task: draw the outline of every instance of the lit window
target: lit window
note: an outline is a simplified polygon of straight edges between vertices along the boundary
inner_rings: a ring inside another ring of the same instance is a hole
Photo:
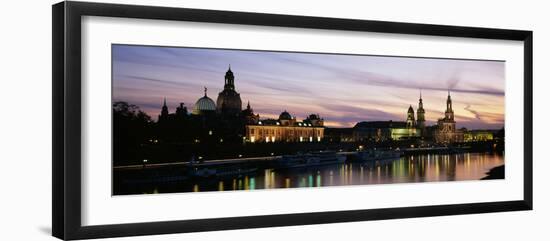
[[[310,142],[313,142],[313,137],[310,136],[309,139]]]
[[[275,136],[272,136],[271,139],[272,142],[275,142]]]
[[[318,136],[317,139],[318,143],[319,142],[321,141],[321,137]]]
[[[250,140],[251,140],[252,143],[256,142],[255,141],[255,137],[253,135]]]
[[[269,142],[269,137],[266,137],[265,140],[267,142]]]
[[[303,143],[303,137],[301,135],[299,139],[301,143],[302,141]]]

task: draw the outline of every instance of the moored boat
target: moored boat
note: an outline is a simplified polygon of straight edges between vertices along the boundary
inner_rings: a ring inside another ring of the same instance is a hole
[[[388,160],[397,159],[404,155],[402,151],[392,150],[365,150],[367,151],[363,151],[357,152],[357,156],[359,161],[381,161]]]
[[[277,165],[278,168],[291,168],[306,167],[315,166],[336,164],[340,164],[345,162],[346,158],[345,156],[331,151],[326,151],[322,152],[312,152],[304,154],[288,155],[282,156],[282,158],[278,160]]]

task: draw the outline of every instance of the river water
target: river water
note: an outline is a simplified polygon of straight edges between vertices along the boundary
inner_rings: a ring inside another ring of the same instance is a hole
[[[180,182],[167,184],[155,184],[135,186],[129,190],[121,191],[125,194],[132,194],[211,191],[251,190],[260,189],[287,188],[305,188],[327,186],[358,185],[447,181],[478,180],[484,177],[490,169],[504,164],[504,156],[490,153],[464,153],[447,155],[431,154],[412,156],[407,156],[392,160],[372,162],[359,162],[302,168],[276,170],[272,169],[260,169],[253,173],[246,175],[227,177],[194,178]]]

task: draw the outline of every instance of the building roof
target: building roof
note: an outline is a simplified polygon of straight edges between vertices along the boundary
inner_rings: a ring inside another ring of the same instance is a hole
[[[213,100],[208,97],[206,95],[197,100],[194,107],[194,113],[197,114],[198,114],[203,111],[215,111],[216,109],[216,105]]]
[[[292,117],[286,110],[282,112],[279,117],[280,120],[291,120],[292,118]]]
[[[355,128],[405,128],[406,126],[406,122],[397,121],[393,121],[389,120],[391,121],[365,121],[357,123],[354,127]]]

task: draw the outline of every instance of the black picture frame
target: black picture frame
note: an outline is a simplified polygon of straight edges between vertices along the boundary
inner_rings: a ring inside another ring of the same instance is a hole
[[[61,2],[52,6],[53,24],[52,44],[53,80],[53,158],[52,230],[53,236],[63,239],[80,239],[159,234],[298,225],[405,218],[526,210],[532,210],[532,77],[533,31],[450,26],[346,19],[238,12],[159,7],[81,2]],[[524,47],[524,189],[523,199],[498,202],[470,203],[414,207],[354,210],[276,215],[250,216],[244,217],[155,222],[141,222],[136,219],[136,223],[90,226],[82,226],[81,221],[81,86],[81,20],[82,16],[98,16],[143,19],[150,19],[251,25],[358,31],[435,36],[444,36],[523,41]]]

